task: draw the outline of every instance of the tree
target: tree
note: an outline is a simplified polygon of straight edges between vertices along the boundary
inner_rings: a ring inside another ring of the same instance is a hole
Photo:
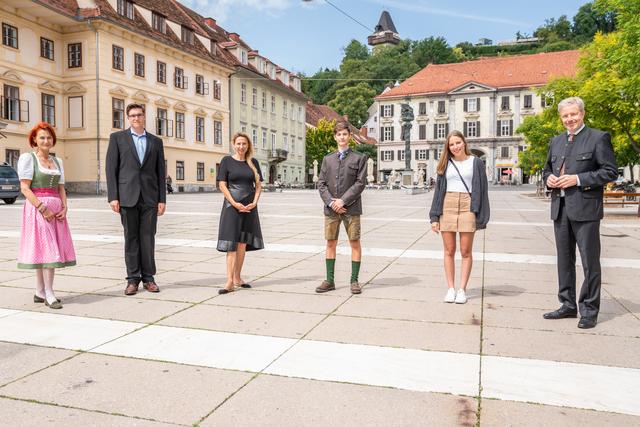
[[[573,19],[572,31],[574,40],[581,44],[587,43],[591,41],[597,32],[608,33],[615,30],[615,14],[610,11],[601,12],[595,8],[592,1],[581,6]]]
[[[368,49],[365,45],[354,39],[344,48],[344,59],[368,60],[370,54]]]
[[[545,20],[545,25],[541,26],[534,32],[534,36],[541,38],[547,43],[554,42],[561,40],[572,40],[571,24],[565,15],[561,15],[558,19],[552,18]]]
[[[355,144],[353,145],[352,146],[354,151],[356,151],[365,154],[368,158],[373,159],[374,163],[374,166],[377,162],[377,149],[375,145],[369,144]]]
[[[327,104],[336,110],[339,114],[348,116],[348,120],[358,128],[362,126],[368,117],[368,109],[377,93],[377,92],[364,82],[360,82],[355,86],[342,88],[337,91],[335,98]]]
[[[309,96],[315,104],[325,104],[335,96],[336,86],[341,76],[340,72],[338,70],[325,68],[324,70],[320,70],[310,77],[303,79],[303,92]]]
[[[305,148],[306,150],[306,169],[309,170],[313,168],[313,161],[317,159],[319,168],[324,157],[324,156],[336,150],[336,143],[334,139],[333,131],[336,121],[329,121],[323,118],[319,120],[316,128],[311,128],[307,129],[306,134]]]
[[[413,62],[422,68],[431,63],[438,64],[456,62],[457,59],[452,49],[443,37],[431,37],[418,41],[412,42],[411,49],[411,55]]]

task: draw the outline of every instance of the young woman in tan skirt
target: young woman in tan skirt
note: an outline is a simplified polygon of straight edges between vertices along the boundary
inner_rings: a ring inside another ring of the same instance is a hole
[[[472,253],[475,231],[486,228],[489,219],[490,211],[488,196],[488,184],[484,162],[471,154],[464,136],[460,131],[454,130],[447,137],[446,144],[437,167],[437,179],[430,212],[430,219],[433,232],[441,233],[444,249],[444,266],[448,289],[444,301],[448,303],[467,303],[466,290],[472,267]],[[461,275],[459,291],[455,291],[455,267],[456,233],[460,233]]]

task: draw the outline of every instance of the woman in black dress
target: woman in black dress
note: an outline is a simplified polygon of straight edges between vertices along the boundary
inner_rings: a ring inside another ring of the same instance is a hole
[[[227,270],[227,280],[224,288],[219,290],[219,294],[225,294],[233,291],[235,287],[250,288],[251,285],[244,283],[240,277],[246,251],[258,250],[264,248],[257,207],[258,202],[261,192],[261,185],[262,177],[258,161],[253,158],[253,146],[247,134],[237,133],[233,136],[232,143],[235,154],[223,158],[218,169],[217,179],[219,187],[225,197],[220,218],[217,246],[217,251],[226,252]]]

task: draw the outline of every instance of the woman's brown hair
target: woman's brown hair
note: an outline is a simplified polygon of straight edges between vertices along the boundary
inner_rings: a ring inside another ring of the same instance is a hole
[[[260,179],[260,177],[255,166],[252,161],[253,157],[253,142],[247,134],[242,132],[238,132],[233,135],[232,140],[232,145],[235,145],[236,139],[242,137],[246,139],[248,143],[247,151],[245,155],[245,159],[248,165],[254,173],[255,180],[257,183]]]
[[[453,157],[450,150],[449,145],[450,139],[455,136],[461,138],[464,143],[464,149],[466,155],[471,155],[468,145],[463,133],[457,130],[452,130],[447,136],[445,144],[445,148],[442,153],[437,167],[437,174],[442,175],[445,173],[449,160]]]

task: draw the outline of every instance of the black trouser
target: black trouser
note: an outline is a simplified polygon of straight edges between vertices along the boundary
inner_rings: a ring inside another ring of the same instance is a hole
[[[125,260],[127,271],[127,282],[154,282],[153,276],[156,272],[154,253],[156,227],[157,221],[157,207],[144,205],[140,199],[135,207],[121,207],[120,210],[121,221],[124,228],[125,246]]]
[[[565,200],[561,199],[558,219],[554,223],[554,229],[557,253],[557,263],[559,286],[558,298],[563,305],[571,309],[576,310],[576,273],[575,269],[576,255],[576,243],[581,257],[584,274],[584,281],[581,287],[578,303],[579,310],[581,317],[597,317],[600,305],[601,275],[600,254],[601,250],[599,229],[600,221],[572,221],[566,216]]]

